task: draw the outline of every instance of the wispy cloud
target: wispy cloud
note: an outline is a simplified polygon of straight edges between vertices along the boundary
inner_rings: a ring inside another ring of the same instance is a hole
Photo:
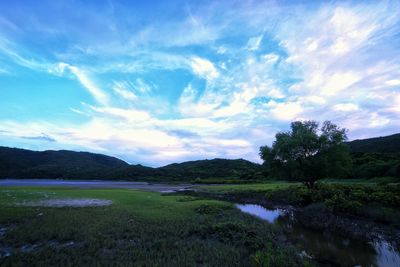
[[[107,105],[109,100],[109,99],[106,93],[101,89],[90,79],[86,73],[77,67],[66,63],[59,63],[56,69],[58,73],[63,74],[65,69],[67,69],[73,74],[74,74],[79,81],[85,89],[87,89],[89,93],[93,95],[93,96],[100,104]]]

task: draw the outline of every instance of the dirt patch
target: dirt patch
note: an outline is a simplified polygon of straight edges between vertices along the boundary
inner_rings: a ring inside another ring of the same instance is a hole
[[[21,203],[17,204],[23,206],[38,207],[91,207],[108,206],[112,204],[112,200],[97,199],[93,199],[82,198],[78,199],[50,199],[46,200],[34,201]]]

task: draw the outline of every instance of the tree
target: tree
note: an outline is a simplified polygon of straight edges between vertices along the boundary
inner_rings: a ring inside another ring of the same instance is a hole
[[[315,121],[296,121],[291,123],[291,130],[287,132],[280,132],[276,134],[276,138],[271,147],[263,145],[260,149],[260,155],[265,165],[272,175],[289,180],[303,182],[307,187],[311,188],[317,180],[330,177],[339,177],[345,175],[350,171],[352,163],[348,146],[344,143],[347,139],[346,130],[339,127],[329,121],[325,121],[320,128],[319,123]]]

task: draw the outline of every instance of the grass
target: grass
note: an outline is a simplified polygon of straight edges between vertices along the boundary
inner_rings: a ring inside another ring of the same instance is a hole
[[[223,185],[200,186],[196,188],[198,189],[206,192],[225,193],[246,192],[250,191],[251,192],[262,192],[271,190],[282,189],[286,188],[293,185],[297,185],[300,183],[290,183],[283,181],[270,181],[272,182],[265,183],[245,184]]]
[[[392,177],[373,177],[375,178],[363,179],[325,179],[321,180],[321,182],[326,183],[330,183],[349,184],[362,184],[369,185],[382,184],[399,183],[398,178]]]
[[[351,180],[353,179],[326,179],[319,181],[314,189],[308,189],[300,183],[290,183],[282,181],[278,181],[269,183],[237,185],[229,185],[207,186],[198,187],[197,196],[208,196],[223,200],[244,201],[248,201],[265,205],[272,203],[285,205],[305,206],[315,203],[323,203],[329,210],[335,214],[357,216],[377,222],[399,227],[400,213],[397,207],[400,202],[399,188],[399,183],[393,183],[393,178],[389,177],[377,177],[379,178]]]
[[[279,246],[275,240],[280,231],[267,223],[240,212],[227,202],[214,200],[200,199],[195,197],[163,195],[159,193],[124,189],[94,189],[27,187],[10,188],[2,187],[0,191],[0,266],[7,266],[139,266],[251,266],[254,255],[272,243],[300,265],[295,252]],[[68,207],[59,208],[18,206],[17,203],[41,200],[50,198],[92,198],[112,200],[112,206],[76,208]],[[12,254],[6,257],[7,252]]]

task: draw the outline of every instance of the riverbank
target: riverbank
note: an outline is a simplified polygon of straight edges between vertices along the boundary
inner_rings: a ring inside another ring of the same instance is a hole
[[[238,203],[248,203],[259,204],[265,207],[285,207],[290,206],[294,208],[301,218],[312,227],[317,228],[326,228],[338,224],[342,221],[354,222],[359,221],[363,224],[372,224],[387,228],[400,229],[400,212],[397,207],[400,206],[400,185],[396,184],[390,185],[346,184],[320,184],[312,189],[308,189],[304,186],[300,184],[278,183],[269,184],[236,186],[217,186],[197,187],[195,191],[187,191],[186,194],[190,194]],[[371,229],[370,225],[366,228]]]
[[[239,203],[257,204],[272,210],[290,210],[292,218],[295,218],[295,223],[307,229],[316,231],[325,235],[334,235],[365,243],[373,244],[382,241],[393,250],[400,251],[400,214],[397,208],[400,194],[398,185],[387,185],[383,186],[359,184],[321,184],[312,190],[298,184],[277,183],[271,184],[245,186],[207,187],[199,188],[194,192],[184,192],[199,197],[216,199]]]

